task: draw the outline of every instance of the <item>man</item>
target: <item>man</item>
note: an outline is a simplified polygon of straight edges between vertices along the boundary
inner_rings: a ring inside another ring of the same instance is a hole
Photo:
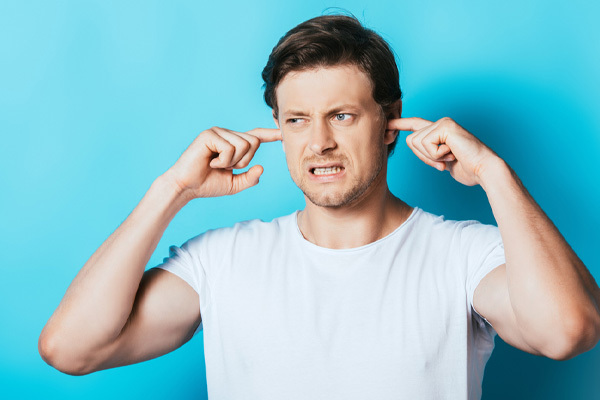
[[[447,117],[433,123],[419,118],[401,118],[401,95],[394,56],[384,40],[349,16],[323,16],[304,22],[287,33],[273,50],[263,72],[266,99],[278,128],[238,132],[216,127],[202,132],[168,171],[158,178],[133,212],[84,265],[40,336],[40,352],[46,361],[63,372],[78,375],[154,358],[178,348],[203,328],[209,397],[216,399],[480,398],[483,369],[492,351],[495,332],[518,349],[556,359],[567,359],[594,347],[600,337],[599,290],[592,276],[504,161],[471,134]],[[202,234],[171,250],[162,266],[143,271],[170,220],[193,198],[231,195],[257,184],[263,168],[257,165],[236,176],[233,170],[247,167],[261,143],[282,140],[290,175],[305,195],[306,209],[267,223],[255,219]],[[499,228],[471,221],[447,221],[401,201],[387,189],[387,158],[394,148],[399,131],[411,131],[406,144],[427,165],[450,172],[453,178],[466,185],[481,184],[487,195]]]

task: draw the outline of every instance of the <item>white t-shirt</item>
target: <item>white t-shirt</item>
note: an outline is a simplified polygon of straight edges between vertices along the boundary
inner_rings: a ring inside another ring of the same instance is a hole
[[[329,249],[320,247],[304,239],[297,225],[297,212],[268,222],[255,220],[238,223],[232,227],[212,230],[190,239],[180,247],[170,246],[170,255],[159,267],[172,272],[187,282],[198,292],[202,321],[196,333],[203,329],[208,393],[210,399],[278,400],[421,399],[480,399],[484,366],[493,350],[495,330],[472,309],[473,292],[480,281],[491,270],[505,262],[504,250],[498,228],[475,221],[449,221],[415,207],[409,218],[391,234],[375,242],[353,249]]]

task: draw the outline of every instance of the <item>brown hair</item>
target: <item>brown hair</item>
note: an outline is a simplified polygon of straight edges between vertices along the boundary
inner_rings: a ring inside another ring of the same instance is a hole
[[[289,72],[340,65],[355,65],[371,79],[373,90],[373,98],[381,107],[385,117],[388,113],[390,106],[396,101],[403,98],[399,83],[399,75],[393,52],[385,40],[375,32],[363,26],[354,16],[338,15],[326,15],[313,18],[298,25],[286,33],[272,50],[267,63],[262,72],[265,103],[273,109],[274,118],[278,118],[276,91],[277,86]],[[397,142],[395,141],[388,146],[388,154],[390,156]]]

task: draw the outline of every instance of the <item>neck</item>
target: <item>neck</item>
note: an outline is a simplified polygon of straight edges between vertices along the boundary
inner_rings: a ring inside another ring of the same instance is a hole
[[[371,243],[388,235],[400,226],[411,214],[412,208],[392,194],[388,189],[384,173],[383,178],[378,182],[373,182],[370,192],[348,205],[341,207],[322,207],[314,205],[306,198],[306,208],[298,214],[298,225],[305,239],[321,247],[336,249],[355,248]]]

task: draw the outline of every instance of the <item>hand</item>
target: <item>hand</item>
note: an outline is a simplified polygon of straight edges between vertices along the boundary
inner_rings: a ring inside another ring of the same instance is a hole
[[[257,184],[263,171],[262,166],[256,165],[240,175],[233,174],[233,169],[245,168],[250,162],[261,143],[281,140],[280,129],[257,128],[246,132],[238,132],[218,127],[214,127],[200,133],[172,167],[164,174],[174,182],[181,192],[190,199],[201,197],[215,197],[234,194]]]
[[[481,184],[482,172],[489,163],[500,158],[493,151],[474,136],[451,119],[446,117],[434,122],[429,121],[419,118],[402,118],[389,120],[387,129],[414,132],[406,137],[407,144],[417,157],[427,164],[441,171],[448,170],[453,178],[463,184],[470,186]]]

